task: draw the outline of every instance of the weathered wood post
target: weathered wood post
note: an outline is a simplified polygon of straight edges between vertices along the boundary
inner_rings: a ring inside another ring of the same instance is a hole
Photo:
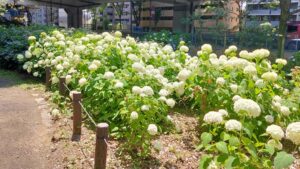
[[[45,80],[46,90],[50,88],[51,86],[51,68],[50,67],[46,67],[45,70]]]
[[[82,108],[80,104],[81,100],[82,100],[82,96],[80,92],[75,92],[74,91],[72,100],[73,108],[73,136],[77,136],[81,135],[82,116]]]
[[[95,158],[94,169],[104,169],[106,168],[107,150],[108,129],[109,125],[106,123],[101,123],[96,126],[96,143],[95,154]]]
[[[59,93],[63,96],[67,95],[66,94],[66,87],[65,86],[66,82],[66,78],[64,77],[60,77],[59,80]]]

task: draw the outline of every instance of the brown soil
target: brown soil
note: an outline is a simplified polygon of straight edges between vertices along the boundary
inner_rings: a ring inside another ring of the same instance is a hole
[[[50,149],[49,130],[47,126],[47,118],[38,108],[38,104],[30,92],[14,86],[14,82],[0,77],[0,169],[45,169],[52,168],[47,158]]]

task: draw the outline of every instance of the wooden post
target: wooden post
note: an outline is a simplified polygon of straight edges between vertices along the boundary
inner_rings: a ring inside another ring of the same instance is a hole
[[[109,125],[106,123],[101,123],[96,126],[96,143],[95,154],[95,158],[94,169],[105,169],[106,167],[107,149],[108,129]]]
[[[80,104],[82,97],[80,92],[77,92],[73,93],[73,101],[72,99],[73,107],[73,136],[80,135],[81,135],[81,131],[82,117],[82,109]]]
[[[66,82],[66,78],[64,77],[60,77],[59,80],[59,93],[63,96],[67,95],[66,94],[66,87],[65,86]]]
[[[46,67],[45,70],[45,80],[46,90],[50,88],[51,86],[51,68],[50,67]]]

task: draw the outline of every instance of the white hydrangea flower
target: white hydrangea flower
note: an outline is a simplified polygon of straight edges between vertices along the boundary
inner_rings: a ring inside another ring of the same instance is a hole
[[[263,74],[261,75],[263,76],[261,76],[264,80],[273,82],[277,80],[278,76],[277,73],[273,72],[267,72]]]
[[[257,74],[257,72],[256,67],[252,65],[249,65],[245,67],[243,71],[245,74],[253,75]]]
[[[173,52],[173,50],[172,46],[168,45],[164,46],[162,50],[163,50],[164,53],[169,54]]]
[[[268,141],[267,144],[279,150],[282,150],[283,146],[281,142],[278,140],[276,140],[272,139]]]
[[[120,38],[121,36],[122,38],[122,32],[118,31],[116,31],[115,34],[115,36]]]
[[[120,81],[117,81],[114,86],[116,88],[123,88],[124,84]]]
[[[236,95],[231,99],[235,102],[240,99],[243,99],[238,95]]]
[[[36,41],[36,37],[34,36],[29,36],[28,39],[30,41]]]
[[[25,57],[29,59],[30,57],[31,59],[32,55],[30,51],[26,51],[25,53]]]
[[[183,52],[187,53],[189,50],[190,49],[186,46],[181,46],[180,49],[181,52]]]
[[[24,56],[22,54],[18,54],[17,57],[18,61],[20,61],[20,62],[24,60]]]
[[[165,89],[161,89],[159,92],[159,95],[162,96],[168,96],[169,95],[169,91]]]
[[[246,112],[249,117],[255,117],[253,118],[260,116],[261,110],[260,106],[254,101],[249,99],[237,99],[239,100],[235,101],[234,105],[234,109],[236,113],[240,113],[242,111]]]
[[[186,69],[183,69],[178,73],[177,78],[178,79],[181,81],[186,81],[184,80],[188,79],[191,74],[191,71]]]
[[[109,79],[107,80],[112,79],[114,78],[114,73],[109,71],[107,72],[105,72],[103,77],[105,78],[103,79]]]
[[[69,84],[71,82],[72,76],[70,75],[66,75],[65,80],[66,80],[66,84]]]
[[[38,77],[39,75],[39,73],[38,72],[34,72],[33,75],[34,77]]]
[[[133,94],[140,95],[142,92],[142,88],[141,88],[137,86],[133,86],[132,91]]]
[[[174,107],[176,103],[174,99],[170,98],[171,99],[167,99],[166,102],[167,105],[172,108]]]
[[[57,109],[53,109],[51,112],[51,115],[54,117],[58,117],[60,113],[61,112]]]
[[[240,131],[242,129],[242,125],[239,121],[232,119],[230,120],[228,120],[225,124],[225,129],[229,131]]]
[[[238,85],[236,84],[232,84],[231,83],[230,88],[232,91],[232,92],[236,93],[238,89]]]
[[[59,71],[64,69],[62,65],[60,64],[59,63],[56,67],[57,70]]]
[[[142,111],[146,111],[150,110],[149,106],[147,105],[143,105],[141,108]]]
[[[266,129],[266,133],[270,134],[273,139],[277,140],[281,140],[284,136],[284,132],[280,126],[272,124],[273,125],[268,126]]]
[[[287,116],[291,114],[291,112],[289,108],[285,106],[281,106],[280,108],[280,112],[284,115]]]
[[[212,51],[212,46],[209,44],[205,44],[201,46],[201,51],[205,52],[209,54],[212,53],[213,49]]]
[[[131,120],[135,120],[138,119],[138,113],[136,111],[132,111],[134,112],[131,112],[130,117]]]
[[[52,83],[55,84],[59,82],[59,78],[56,77],[52,77],[51,80]]]
[[[219,124],[217,123],[222,123],[223,121],[223,115],[221,113],[213,111],[209,112],[204,115],[204,122],[211,124],[215,123]]]
[[[228,116],[228,112],[224,109],[221,109],[217,112],[221,113],[222,116]]]
[[[289,124],[286,130],[286,138],[292,141],[294,144],[299,145],[300,145],[300,122],[295,122],[290,124]]]
[[[276,63],[278,64],[285,65],[287,64],[287,60],[279,58],[280,59],[276,59]]]
[[[282,98],[280,96],[276,95],[273,97],[273,101],[277,102],[281,102],[282,100]]]
[[[139,62],[135,62],[134,64],[133,62],[132,68],[137,71],[140,72],[144,72],[145,70],[145,68],[143,64]]]
[[[223,86],[225,83],[226,82],[224,78],[222,77],[218,77],[216,80],[216,84],[221,85],[219,86]]]
[[[161,96],[161,98],[160,96],[158,100],[163,101],[161,102],[166,102],[166,100],[167,100],[165,96]]]
[[[97,70],[98,66],[95,64],[93,63],[89,65],[88,69],[92,71],[93,71]]]
[[[270,51],[266,49],[258,49],[254,51],[253,52],[255,57],[261,59],[266,58],[270,56]]]
[[[240,57],[248,60],[252,60],[253,59],[253,55],[251,55],[247,50],[244,50],[240,51],[239,55]]]
[[[255,86],[257,86],[259,88],[263,88],[264,86],[265,85],[263,80],[262,79],[258,79],[257,81],[256,79]]]
[[[157,126],[154,124],[149,124],[148,129],[147,130],[150,135],[156,135],[158,131]]]
[[[274,117],[271,115],[266,115],[265,118],[266,122],[270,123],[270,124],[274,122]]]
[[[144,86],[142,89],[142,93],[148,96],[150,96],[154,95],[154,93],[153,89],[149,86]]]
[[[132,54],[128,54],[128,56],[127,57],[131,60],[137,63],[138,63],[139,59],[140,60],[137,56],[138,55]]]
[[[170,120],[168,121],[173,122],[173,118],[169,115],[167,115],[167,120]]]
[[[84,77],[79,80],[79,85],[82,86],[86,84],[87,82],[86,77],[85,79]]]

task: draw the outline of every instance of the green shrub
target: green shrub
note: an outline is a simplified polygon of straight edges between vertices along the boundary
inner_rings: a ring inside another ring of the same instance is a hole
[[[38,37],[41,32],[49,32],[56,28],[54,27],[44,26],[38,25],[34,25],[32,26],[25,27],[21,26],[11,26],[7,27],[3,26],[0,26],[0,68],[12,69],[16,69],[20,67],[17,60],[16,55],[20,53],[22,53],[27,49],[29,45],[27,39],[28,36],[34,36]]]
[[[148,33],[142,37],[142,40],[145,41],[153,41],[164,44],[164,45],[169,44],[173,46],[173,47],[177,47],[179,45],[180,41],[184,41],[188,44],[192,43],[191,42],[191,38],[189,34],[185,33],[178,33],[180,32],[173,33],[169,31],[165,30],[158,32],[154,32]]]

